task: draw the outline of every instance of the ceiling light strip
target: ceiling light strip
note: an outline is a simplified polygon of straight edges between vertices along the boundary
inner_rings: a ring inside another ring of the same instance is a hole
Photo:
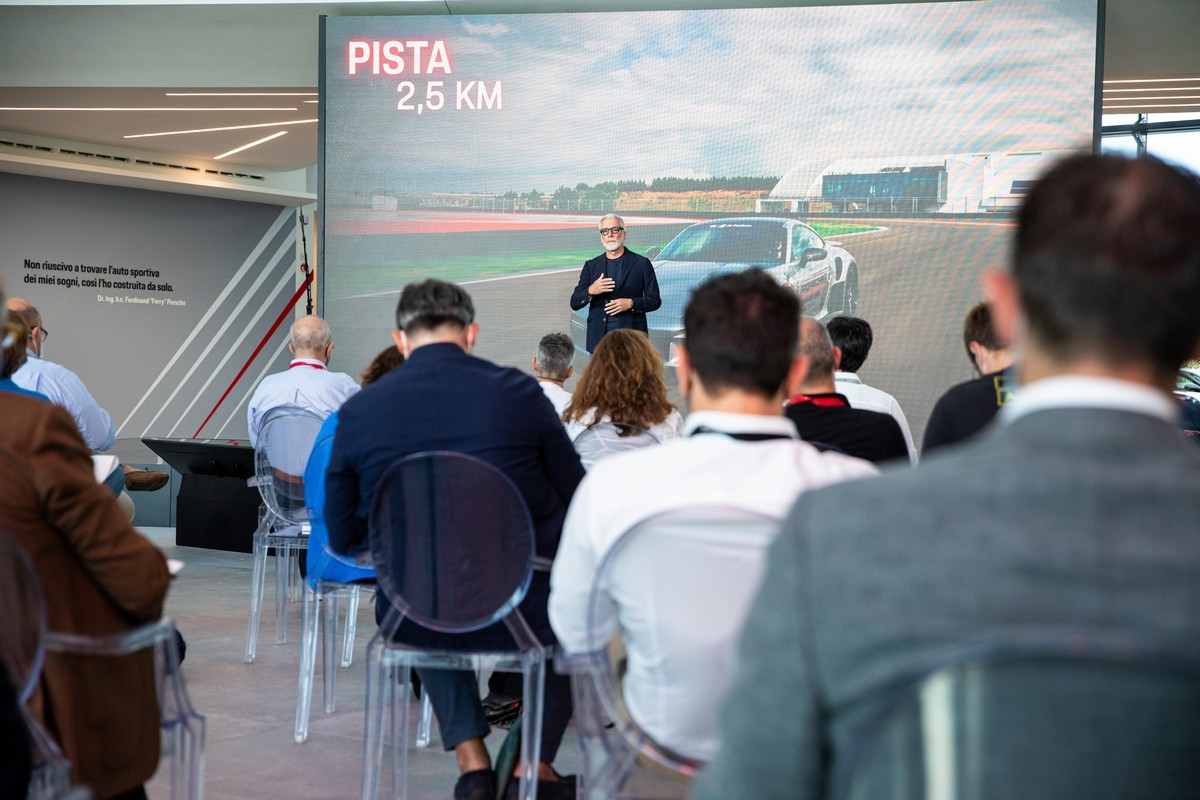
[[[300,97],[317,96],[318,92],[166,92],[164,96],[175,97]]]
[[[1152,102],[1130,105],[1103,105],[1101,110],[1134,110],[1132,111],[1147,109],[1176,108],[1200,109],[1200,103],[1169,103]]]
[[[1130,88],[1106,88],[1103,90],[1106,95],[1119,93],[1123,94],[1130,93],[1159,92],[1176,92],[1200,90],[1200,81],[1192,85],[1173,87],[1160,86],[1156,87]]]
[[[79,112],[93,111],[110,112],[236,112],[249,111],[262,112],[267,111],[294,112],[299,110],[295,107],[179,107],[161,106],[159,107],[0,107],[0,111],[15,112],[25,111],[32,112],[54,112],[58,111]]]
[[[1194,82],[1198,80],[1197,76],[1189,77],[1161,78],[1135,79],[1118,79],[1104,80],[1103,84],[1153,83],[1184,82]]]
[[[130,135],[125,135],[121,138],[128,139],[147,138],[151,137],[227,131],[272,127],[281,127],[293,125],[316,123],[318,119],[310,119],[253,124],[186,130],[147,133]]]
[[[220,160],[232,155],[246,150],[284,135],[288,132],[285,130],[274,133],[255,141],[233,149],[220,155],[215,156],[213,160]]]
[[[1169,96],[1129,97],[1107,97],[1104,99],[1113,102],[1144,103],[1147,101],[1166,100],[1193,100],[1200,99],[1200,95],[1167,95]]]

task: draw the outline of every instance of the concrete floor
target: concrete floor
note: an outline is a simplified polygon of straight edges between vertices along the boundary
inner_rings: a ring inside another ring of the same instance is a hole
[[[293,741],[299,663],[300,603],[289,604],[287,643],[274,644],[273,570],[268,569],[263,614],[255,663],[243,664],[252,560],[250,555],[174,546],[174,528],[141,528],[168,556],[186,562],[169,593],[166,612],[175,619],[188,644],[183,672],[194,707],[207,718],[205,793],[206,800],[325,799],[358,797],[361,777],[366,644],[376,627],[371,602],[361,602],[354,665],[338,671],[336,713],[325,715],[321,706],[321,667],[318,661],[309,739],[304,745]],[[411,753],[411,798],[450,799],[457,772],[453,755],[442,751],[435,724],[433,744],[427,749]],[[561,774],[578,772],[578,745],[573,727],[566,737],[556,765]],[[170,797],[157,778],[147,786],[151,800]],[[495,731],[487,740],[494,753],[503,739],[503,731]]]

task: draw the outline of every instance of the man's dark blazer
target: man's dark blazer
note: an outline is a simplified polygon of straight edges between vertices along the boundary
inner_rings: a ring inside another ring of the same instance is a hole
[[[815,395],[815,397],[837,397],[848,404],[841,406],[823,406],[805,402],[793,403],[785,407],[785,414],[795,425],[800,435],[804,440],[833,446],[849,455],[873,462],[881,462],[896,459],[908,459],[907,443],[897,421],[888,414],[850,407],[845,397],[839,394]]]
[[[662,306],[657,279],[652,264],[649,259],[626,248],[623,260],[623,272],[612,291],[593,297],[588,296],[588,287],[603,274],[610,277],[611,259],[604,253],[586,262],[581,271],[578,283],[571,296],[570,304],[573,311],[589,305],[586,344],[587,351],[592,352],[606,331],[609,319],[604,310],[605,304],[612,299],[630,298],[634,304],[630,311],[610,317],[617,327],[648,332],[646,315]]]
[[[383,472],[403,457],[427,450],[447,450],[473,455],[500,469],[513,481],[527,504],[536,530],[537,554],[551,558],[555,554],[566,509],[585,472],[552,406],[534,379],[521,372],[469,355],[458,345],[440,342],[415,349],[405,363],[349,399],[339,410],[339,421],[327,477],[325,511],[331,549],[339,553],[355,553],[367,548],[371,494]],[[503,624],[474,633],[450,638],[428,635],[407,624],[401,630],[402,640],[424,646],[512,648],[512,640]],[[545,612],[549,589],[548,574],[538,572],[521,609],[544,643],[555,641]]]
[[[735,796],[767,800],[823,797],[831,767],[848,752],[856,723],[880,688],[964,644],[1046,631],[1126,635],[1147,642],[1185,648],[1200,638],[1200,552],[1200,454],[1171,423],[1146,415],[1114,409],[1043,409],[993,425],[978,438],[923,460],[919,467],[802,494],[772,545],[760,594],[748,618],[740,650],[740,673],[726,701],[721,753],[707,766],[691,796],[697,800],[720,800]],[[1068,760],[1074,751],[1049,725],[1028,732],[1030,748],[1050,748]],[[1100,752],[1123,752],[1124,745],[1156,733],[1133,725],[1106,751],[1111,735],[1099,740]],[[1080,776],[1092,765],[1076,763]]]

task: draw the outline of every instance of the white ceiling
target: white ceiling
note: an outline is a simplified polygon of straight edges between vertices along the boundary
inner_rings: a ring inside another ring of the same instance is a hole
[[[108,152],[122,149],[175,163],[216,163],[237,171],[290,171],[316,163],[316,124],[296,122],[316,117],[313,97],[171,97],[168,92],[289,93],[316,91],[318,72],[318,22],[320,15],[509,13],[564,10],[605,12],[640,9],[784,5],[833,5],[847,0],[796,2],[661,0],[421,0],[377,3],[249,3],[187,4],[134,2],[107,6],[88,0],[71,3],[9,3],[0,0],[0,131],[101,146]],[[1194,39],[1200,28],[1200,0],[1107,0],[1103,65],[1107,105],[1117,97],[1200,95],[1200,50]],[[1115,80],[1192,77],[1192,84],[1172,82],[1173,92],[1113,92],[1108,90],[1155,87],[1151,84],[1110,83]],[[1200,111],[1200,99],[1190,109],[1170,100],[1142,100],[1140,111]],[[263,127],[129,139],[135,134],[248,125]],[[215,162],[213,157],[281,130],[287,134]],[[14,111],[13,107],[103,108],[116,110]]]

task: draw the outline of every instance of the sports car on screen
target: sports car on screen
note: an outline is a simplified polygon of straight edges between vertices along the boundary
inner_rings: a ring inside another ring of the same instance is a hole
[[[668,362],[673,358],[672,344],[683,332],[683,310],[694,287],[711,276],[759,267],[771,274],[781,285],[791,288],[801,300],[804,315],[818,320],[833,315],[856,315],[859,301],[859,273],[854,258],[836,242],[827,242],[809,226],[796,220],[783,218],[741,217],[717,219],[693,224],[681,232],[658,253],[652,247],[646,254],[652,260],[659,285],[662,304],[660,309],[647,315],[650,338]],[[585,351],[587,307],[572,314],[571,333],[577,349]]]

